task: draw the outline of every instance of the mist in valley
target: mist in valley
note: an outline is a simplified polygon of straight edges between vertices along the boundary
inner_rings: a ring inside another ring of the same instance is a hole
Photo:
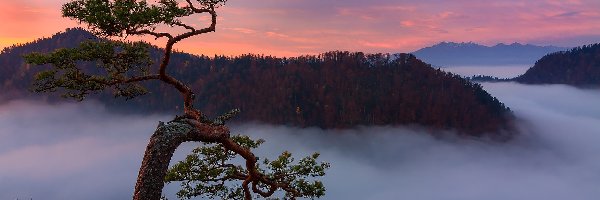
[[[448,199],[452,200],[561,199],[595,200],[600,194],[600,107],[596,105],[600,97],[600,90],[584,90],[562,85],[531,86],[512,83],[485,83],[484,88],[512,109],[517,117],[517,127],[522,133],[512,141],[502,144],[451,137],[437,140],[417,127],[360,127],[350,130],[323,130],[316,128],[301,129],[292,127],[255,124],[233,125],[233,133],[249,134],[254,138],[264,138],[267,142],[256,151],[257,156],[273,158],[284,150],[289,150],[298,158],[316,151],[322,154],[321,160],[330,162],[332,166],[323,180],[327,189],[325,199],[416,199],[431,200]],[[38,102],[14,101],[0,106],[0,199],[127,199],[131,197],[138,169],[148,140],[159,121],[169,121],[173,116],[115,115],[105,110],[100,103],[90,102],[49,105]],[[185,143],[176,153],[174,161],[180,160],[199,144]],[[164,190],[168,197],[174,197],[178,184],[171,184]]]
[[[469,77],[479,75],[489,75],[493,74],[493,76],[500,78],[513,78],[525,73],[529,68],[533,66],[533,64],[529,65],[510,65],[488,66],[458,66],[440,67],[441,70],[455,74],[465,77]]]

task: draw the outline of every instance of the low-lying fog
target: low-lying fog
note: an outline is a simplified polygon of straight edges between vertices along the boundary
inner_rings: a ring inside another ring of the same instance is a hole
[[[275,155],[284,150],[291,150],[297,157],[317,150],[332,166],[324,180],[327,188],[325,199],[357,199],[482,200],[529,200],[533,199],[556,200],[572,199],[585,200],[596,200],[600,195],[600,90],[583,90],[561,85],[529,86],[512,83],[484,84],[485,89],[505,103],[515,112],[523,135],[506,144],[490,144],[482,142],[449,139],[437,140],[422,132],[401,127],[366,127],[345,131],[331,131],[248,124],[234,127],[235,133],[243,133],[268,140],[256,155]],[[123,116],[107,113],[100,105],[90,102],[49,106],[31,102],[19,101],[0,106],[0,199],[42,199],[51,200],[74,199],[130,199],[147,140],[159,120],[168,121],[171,116]],[[176,158],[182,158],[195,145],[188,143],[178,150]],[[165,189],[169,196],[173,195],[178,185],[174,184]]]
[[[491,75],[495,76],[499,78],[513,78],[517,76],[525,73],[533,64],[531,65],[510,65],[488,66],[457,66],[443,67],[439,69],[463,76],[470,77],[476,75]]]

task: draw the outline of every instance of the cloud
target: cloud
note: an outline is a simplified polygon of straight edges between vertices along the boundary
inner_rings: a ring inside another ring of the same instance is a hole
[[[387,49],[393,48],[392,44],[385,42],[370,42],[364,41],[359,43],[362,45],[368,47],[376,47],[380,48]]]
[[[410,20],[404,20],[400,22],[402,26],[409,27],[411,27],[415,25],[415,22]]]
[[[9,1],[0,1],[0,18],[3,27],[0,31],[0,48],[4,47],[5,43],[17,40],[18,42],[27,41],[32,41],[38,37],[49,36],[54,33],[61,31],[68,27],[76,25],[77,24],[71,21],[66,21],[61,18],[60,6],[58,5],[59,1],[49,1],[45,0],[29,1],[23,1],[9,0]]]
[[[568,37],[553,36],[543,37],[537,38],[531,41],[532,44],[537,44],[542,45],[547,44],[550,42],[558,46],[569,47],[574,47],[572,42],[576,42],[579,44],[594,44],[600,42],[600,34],[595,33],[597,34],[584,35],[586,34],[580,35],[579,34]]]
[[[588,35],[597,35],[597,31],[600,27],[600,0],[571,0],[567,1],[551,0],[529,1],[510,0],[493,2],[485,1],[459,0],[450,2],[437,0],[410,1],[386,0],[347,0],[343,1],[299,0],[276,1],[270,0],[256,0],[254,1],[232,1],[218,10],[219,18],[216,32],[188,39],[177,45],[180,50],[196,54],[213,55],[217,54],[234,55],[253,53],[282,56],[296,56],[309,53],[314,54],[335,50],[344,50],[370,52],[409,52],[443,41],[471,41],[491,45],[503,42],[539,43],[545,45],[577,46],[589,43],[590,40],[582,41],[576,38]],[[16,42],[31,41],[77,25],[74,21],[60,17],[60,6],[66,1],[44,0],[36,1],[0,1],[0,21],[4,22],[0,35],[0,48],[11,45]],[[209,21],[208,16],[204,15],[183,20],[188,23],[203,26]],[[386,45],[376,45],[368,46],[356,44],[356,41],[397,41]],[[268,32],[286,35],[290,37],[283,41],[264,36]],[[148,37],[148,41],[158,45],[164,45],[164,41],[156,41]],[[369,34],[352,34],[357,32],[368,32]]]
[[[356,130],[333,132],[318,130],[289,129],[284,127],[250,126],[242,128],[245,132],[268,139],[267,145],[275,145],[266,152],[273,152],[290,149],[294,152],[320,151],[325,159],[332,162],[333,168],[325,179],[328,189],[328,195],[325,199],[496,199],[595,199],[600,193],[596,188],[600,181],[600,160],[596,155],[600,148],[600,135],[596,132],[600,127],[600,108],[594,106],[600,97],[600,90],[582,90],[562,85],[546,86],[528,86],[511,83],[484,84],[484,87],[497,96],[513,109],[519,118],[519,125],[523,133],[521,137],[507,144],[489,144],[484,142],[457,140],[436,140],[418,130],[399,127],[366,127]]]
[[[0,199],[89,199],[93,197],[97,199],[125,199],[130,198],[139,165],[147,139],[156,126],[157,120],[166,120],[162,116],[124,116],[108,114],[101,105],[95,103],[48,105],[24,101],[16,101],[0,106],[0,165]]]
[[[555,15],[552,17],[573,17],[577,16],[581,14],[581,12],[575,11],[566,11],[568,12],[563,12]]]
[[[248,124],[235,125],[232,131],[268,140],[256,153],[259,157],[272,157],[288,149],[298,157],[317,151],[321,153],[322,159],[331,163],[332,167],[323,179],[327,188],[326,199],[451,199],[462,200],[549,199],[569,199],[592,200],[600,196],[597,187],[600,183],[600,158],[596,155],[600,150],[600,107],[596,106],[600,95],[600,90],[583,90],[563,85],[529,86],[512,83],[489,83],[482,86],[512,108],[518,118],[518,125],[524,134],[505,145],[450,137],[443,139],[435,139],[417,127],[361,127],[350,130],[323,130],[315,128],[302,129],[279,126]],[[0,106],[0,193],[0,199],[122,199],[130,198],[147,140],[159,121],[167,121],[172,116],[113,115],[97,103],[44,105],[38,102],[15,101]],[[181,159],[197,144],[187,143],[176,151],[175,160]],[[164,191],[171,197],[177,189],[177,184],[172,184]]]
[[[226,30],[230,30],[235,31],[241,33],[247,34],[251,34],[256,33],[256,31],[252,29],[244,28],[223,28]]]

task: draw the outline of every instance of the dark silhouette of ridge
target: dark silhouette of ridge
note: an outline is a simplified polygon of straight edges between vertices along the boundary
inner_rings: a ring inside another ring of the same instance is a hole
[[[514,78],[514,81],[527,84],[565,84],[583,87],[600,87],[600,43],[597,43],[574,48],[567,51],[558,52],[547,55],[537,61],[533,67],[526,71],[526,73],[518,77]]]

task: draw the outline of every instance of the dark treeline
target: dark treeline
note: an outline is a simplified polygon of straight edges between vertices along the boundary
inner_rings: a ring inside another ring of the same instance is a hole
[[[508,129],[512,115],[507,107],[482,89],[480,85],[466,80],[456,75],[434,69],[410,54],[399,54],[392,56],[385,54],[369,54],[334,51],[315,56],[304,56],[292,58],[278,58],[269,56],[247,55],[232,57],[217,56],[211,57],[177,53],[173,55],[170,73],[191,85],[197,93],[196,107],[213,117],[237,107],[242,110],[237,120],[291,125],[303,127],[314,126],[325,128],[348,128],[360,125],[421,125],[436,129],[455,129],[465,134],[474,135]],[[33,96],[23,90],[30,85],[33,75],[42,68],[25,65],[16,55],[37,51],[44,51],[69,45],[64,44],[94,37],[81,29],[73,29],[64,33],[29,44],[6,49],[0,57],[1,66],[4,72],[0,80],[5,97],[19,98]],[[150,93],[126,103],[107,94],[95,96],[111,109],[144,112],[173,112],[179,110],[180,96],[169,87],[155,83],[146,84]],[[160,53],[160,49],[154,49],[150,51],[157,60]],[[52,95],[43,95],[48,100],[59,99]],[[70,37],[71,39],[58,41],[54,38]],[[55,45],[45,46],[47,42]]]
[[[507,82],[513,80],[509,78],[499,78],[494,76],[484,75],[472,75],[474,76],[466,77],[464,78],[467,79],[467,80],[475,82]]]
[[[572,50],[553,53],[546,56],[537,61],[535,65],[524,74],[514,79],[517,82],[529,84],[566,84],[585,87],[591,86],[596,87],[600,85],[600,44],[593,44],[571,49]]]
[[[204,58],[203,65],[194,65],[192,70],[181,68],[173,68],[175,74],[183,79],[188,80],[199,93],[198,107],[210,114],[220,113],[237,107],[242,110],[241,119],[302,126],[317,126],[327,128],[343,128],[361,125],[417,124],[438,128],[454,128],[471,132],[493,131],[505,126],[507,122],[504,117],[509,111],[503,104],[483,90],[480,85],[469,82],[456,75],[433,69],[410,54],[401,54],[392,60],[385,54],[371,54],[340,52],[331,52],[316,56],[307,56],[295,58],[277,58],[265,56],[248,55],[231,58],[224,57]]]

